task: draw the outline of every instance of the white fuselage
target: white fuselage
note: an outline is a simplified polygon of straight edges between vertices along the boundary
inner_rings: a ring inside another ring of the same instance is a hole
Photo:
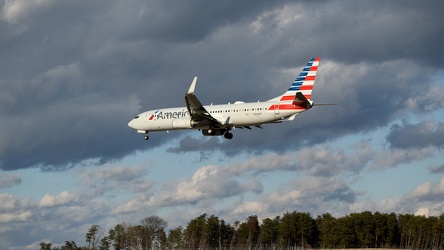
[[[210,115],[219,121],[228,128],[242,127],[247,126],[256,126],[268,123],[278,122],[286,118],[296,115],[305,110],[294,106],[290,107],[282,105],[272,102],[257,102],[249,103],[237,102],[234,104],[214,105],[204,106]],[[181,107],[177,108],[169,108],[147,111],[140,114],[130,121],[128,125],[139,132],[144,133],[150,131],[159,131],[183,129],[208,129],[211,125],[205,124],[192,123],[190,117],[189,113],[186,107]]]

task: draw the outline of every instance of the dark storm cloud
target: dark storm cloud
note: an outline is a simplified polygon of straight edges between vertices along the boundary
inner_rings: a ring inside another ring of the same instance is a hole
[[[419,4],[414,1],[408,1],[401,5],[396,2],[374,1],[330,1],[324,4],[320,4],[313,8],[309,9],[305,25],[299,27],[297,33],[291,33],[285,43],[298,42],[303,46],[298,48],[302,50],[311,50],[311,48],[319,48],[323,55],[334,58],[339,61],[349,63],[366,61],[381,62],[397,59],[411,59],[435,67],[442,67],[444,63],[444,53],[440,46],[444,41],[444,37],[440,30],[439,25],[444,19],[440,12],[444,4],[439,1],[426,1]],[[291,46],[282,46],[287,49]]]
[[[241,2],[237,1],[210,2],[203,0],[196,0],[187,2],[165,1],[154,1],[150,2],[142,1],[137,5],[141,4],[137,18],[142,18],[128,27],[128,33],[132,34],[126,38],[133,39],[135,38],[144,39],[148,37],[151,39],[157,39],[173,43],[188,42],[198,42],[210,34],[216,29],[222,26],[253,18],[264,10],[272,9],[289,1],[272,2],[264,0],[256,1],[253,3],[246,1]],[[125,1],[124,5],[128,4]]]
[[[170,73],[175,71],[162,63],[161,59],[164,53],[174,48],[176,44],[200,41],[221,26],[238,21],[251,18],[270,6],[281,5],[266,1],[258,2],[253,5],[233,1],[213,4],[202,1],[189,2],[185,4],[168,1],[154,2],[138,1],[129,3],[125,1],[48,1],[39,2],[1,1],[2,10],[0,29],[3,35],[0,39],[1,54],[0,85],[1,89],[0,112],[3,133],[0,137],[0,165],[2,169],[16,169],[39,165],[45,168],[55,169],[67,164],[74,164],[87,159],[94,159],[101,163],[127,155],[135,150],[159,145],[155,139],[148,144],[135,143],[126,124],[131,117],[139,111],[138,100],[145,107],[165,100],[163,95],[152,95],[158,92],[169,92],[164,83],[174,86],[178,83],[166,77],[160,81],[155,72]],[[182,104],[182,91],[172,103]]]
[[[322,57],[319,80],[313,96],[322,101],[341,102],[339,107],[318,109],[300,115],[294,123],[278,127],[268,126],[263,130],[236,132],[235,141],[227,143],[214,138],[205,142],[205,147],[198,145],[203,141],[192,141],[187,137],[171,150],[175,152],[207,150],[210,146],[235,156],[242,149],[254,152],[270,149],[277,150],[320,142],[347,134],[369,130],[385,125],[404,110],[405,101],[419,92],[431,93],[432,83],[425,75],[431,75],[443,62],[442,50],[443,36],[439,29],[444,17],[440,13],[442,3],[438,1],[427,1],[423,4],[404,2],[402,6],[384,2],[327,1],[317,2],[257,1],[253,2],[225,1],[218,3],[203,1],[180,2],[174,1],[15,1],[0,1],[2,12],[0,19],[0,116],[2,133],[0,137],[0,160],[2,169],[26,168],[38,165],[52,169],[94,158],[100,163],[120,158],[137,150],[155,147],[161,144],[161,134],[144,144],[126,126],[129,119],[139,111],[167,106],[182,106],[184,94],[194,75],[199,75],[197,94],[203,103],[217,103],[240,100],[250,101],[265,100],[284,91],[309,58],[318,55]],[[431,99],[414,98],[410,103],[414,105],[427,105],[431,111],[442,108],[442,102],[434,102],[443,96],[438,94]],[[324,61],[329,61],[331,67],[324,67]],[[408,71],[418,72],[409,76]]]
[[[231,141],[216,144],[214,148],[222,150],[229,155],[237,154],[243,150],[251,153],[260,152],[270,149],[284,151],[290,148],[297,148],[336,139],[342,136],[355,133],[372,131],[379,128],[384,127],[392,121],[411,111],[427,112],[440,109],[444,106],[442,102],[444,94],[438,90],[433,91],[436,87],[432,80],[420,74],[421,68],[414,64],[403,61],[388,62],[383,64],[371,64],[363,63],[351,66],[327,61],[321,59],[317,81],[314,88],[313,95],[314,100],[320,103],[339,103],[339,106],[316,107],[296,117],[294,121],[287,123],[275,125],[263,125],[264,129],[242,130],[233,130],[235,143]],[[173,150],[177,152],[194,151],[204,151],[209,149],[203,143],[192,143],[192,147],[188,144],[182,141]],[[201,141],[206,139],[193,139]],[[428,89],[425,93],[422,89]],[[415,84],[420,81],[421,85]],[[423,95],[418,95],[419,91]]]
[[[269,36],[266,42],[258,46],[258,59],[263,61],[267,60],[279,65],[294,66],[295,56],[304,54],[308,51],[320,51],[328,57],[321,59],[318,80],[313,95],[315,101],[341,103],[336,107],[324,107],[314,109],[297,117],[291,126],[275,128],[266,125],[264,130],[256,131],[247,135],[235,131],[236,143],[217,144],[217,148],[229,154],[236,154],[241,149],[253,152],[271,148],[275,149],[301,146],[331,140],[347,134],[373,130],[384,126],[409,111],[431,111],[443,108],[443,91],[429,76],[437,73],[433,68],[439,67],[442,62],[441,50],[434,50],[440,46],[443,36],[436,33],[438,23],[442,17],[436,12],[440,3],[431,1],[429,6],[419,6],[409,3],[401,8],[395,4],[382,4],[367,8],[365,4],[345,1],[343,2],[328,2],[324,5],[318,5],[316,10],[303,8],[307,6],[295,4],[307,11],[294,13],[303,17],[289,24],[284,31],[274,28],[280,24],[278,14],[272,13],[267,16],[262,28],[264,32],[258,36]],[[197,142],[188,148],[186,143],[181,142],[173,149],[178,152],[207,150]],[[296,67],[292,78],[284,78],[273,73],[275,79],[282,80],[282,91],[300,70]],[[255,72],[261,75],[263,81],[274,78],[261,73],[262,69]],[[256,96],[262,99],[271,97],[257,91]],[[252,93],[245,93],[245,99],[252,100]],[[325,65],[325,59],[332,60],[333,64]],[[430,65],[432,69],[425,69],[421,64]],[[344,10],[343,15],[337,15],[339,10]],[[291,29],[296,32],[284,32]]]
[[[444,146],[444,123],[430,122],[425,121],[417,124],[413,124],[405,123],[401,125],[397,124],[392,125],[389,133],[387,136],[387,140],[393,148],[422,148],[432,146],[432,147],[441,148]]]
[[[38,113],[17,114],[4,119],[0,127],[4,131],[13,131],[10,133],[1,135],[2,142],[7,146],[2,152],[2,169],[24,168],[41,164],[46,168],[56,168],[63,165],[77,163],[85,159],[93,158],[100,163],[123,157],[135,149],[144,145],[138,144],[128,145],[134,138],[126,126],[126,122],[131,113],[131,109],[137,109],[137,105],[128,100],[111,101],[107,103],[96,103],[88,98],[79,98],[66,103],[54,104],[50,107],[41,108]]]

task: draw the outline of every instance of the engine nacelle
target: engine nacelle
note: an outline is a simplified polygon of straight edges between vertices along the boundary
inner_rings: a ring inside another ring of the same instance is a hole
[[[202,132],[203,135],[206,136],[220,136],[224,134],[225,134],[226,130],[224,129],[203,129]]]
[[[172,122],[172,124],[173,128],[178,129],[189,129],[194,127],[195,123],[194,121],[191,121],[191,119],[184,118],[182,119],[174,119]]]

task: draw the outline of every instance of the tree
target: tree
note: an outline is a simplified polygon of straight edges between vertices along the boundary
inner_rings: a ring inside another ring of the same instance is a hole
[[[375,227],[372,213],[368,211],[360,213],[354,213],[350,214],[349,218],[353,221],[354,228],[354,232],[356,237],[356,247],[366,248],[370,247],[374,247],[375,243]]]
[[[277,216],[273,219],[267,218],[262,221],[262,225],[260,227],[260,233],[262,240],[262,245],[265,247],[275,247],[277,244],[279,232],[279,228],[280,218],[281,217]]]
[[[205,213],[190,221],[185,229],[179,227],[169,231],[168,237],[164,230],[167,226],[167,222],[156,216],[147,217],[141,220],[139,225],[131,225],[126,223],[118,224],[110,230],[108,236],[103,237],[102,228],[97,225],[92,225],[86,234],[87,247],[78,247],[74,241],[65,241],[65,244],[59,247],[52,247],[51,243],[40,242],[40,250],[89,250],[93,249],[106,250],[113,249],[118,250],[141,249],[193,249],[197,248],[204,249],[265,248],[308,248],[312,247],[325,248],[357,248],[361,247],[382,248],[444,249],[444,214],[438,217],[417,216],[412,214],[398,215],[394,213],[384,214],[377,212],[373,213],[368,211],[360,213],[353,213],[337,219],[328,213],[318,216],[315,221],[309,213],[285,212],[282,217],[277,216],[273,219],[264,219],[261,226],[256,215],[250,216],[243,222],[236,221],[233,225],[227,224],[214,215],[208,217]]]
[[[385,247],[393,247],[400,246],[400,237],[398,219],[396,214],[395,213],[391,213],[387,215],[387,237],[385,241]]]
[[[186,244],[189,246],[187,247],[192,249],[198,247],[204,248],[206,242],[202,240],[202,234],[203,230],[206,220],[206,212],[198,217],[191,220],[188,224],[185,230],[185,236]]]
[[[100,226],[96,225],[92,225],[86,234],[86,241],[88,244],[88,248],[91,249],[96,249],[96,247],[100,241],[101,235],[102,234]]]
[[[111,246],[111,245],[109,237],[103,237],[100,242],[99,250],[109,250]]]
[[[236,241],[238,245],[247,247],[251,247],[256,245],[258,241],[260,230],[258,220],[256,215],[252,215],[247,218],[245,222],[239,224],[239,225],[236,231]]]
[[[203,227],[202,237],[201,241],[203,245],[207,245],[210,247],[220,247],[221,243],[220,234],[220,223],[218,217],[212,215],[208,218],[207,218]]]
[[[140,221],[142,228],[141,228],[143,236],[142,237],[142,243],[143,249],[151,249],[158,245],[159,247],[161,244],[161,239],[164,235],[164,229],[167,227],[168,223],[164,220],[161,218],[157,216],[152,216],[144,218]]]
[[[40,245],[40,250],[51,250],[51,245],[53,244],[49,243],[41,242]]]
[[[76,243],[73,241],[65,241],[65,245],[61,247],[61,250],[81,250],[81,248],[76,246]]]
[[[354,222],[353,217],[352,217],[348,215],[348,216],[341,217],[337,219],[336,229],[339,235],[337,248],[338,247],[343,248],[348,248],[357,247],[356,239],[355,235],[354,226]]]
[[[338,224],[337,219],[332,216],[331,214],[327,213],[326,213],[321,216],[318,216],[316,220],[316,224],[318,231],[318,236],[319,240],[318,245],[322,248],[335,248],[340,245],[339,244],[339,240],[340,236],[338,230]]]
[[[225,248],[230,245],[231,242],[230,242],[234,234],[234,230],[232,226],[230,224],[226,224],[224,220],[221,220],[220,223],[220,242],[222,247],[218,247],[221,248]]]
[[[127,237],[127,233],[125,230],[125,229],[124,225],[120,224],[117,224],[114,228],[109,231],[109,236],[108,236],[111,242],[113,242],[112,245],[115,250],[122,250],[127,248],[127,241],[128,241]]]
[[[167,240],[166,248],[171,249],[180,249],[184,248],[183,230],[181,226],[178,227],[178,228],[170,230],[168,235]]]

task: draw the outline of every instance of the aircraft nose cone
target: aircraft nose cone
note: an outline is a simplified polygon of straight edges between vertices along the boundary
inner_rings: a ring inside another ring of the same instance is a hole
[[[135,129],[134,126],[134,120],[131,120],[128,124],[129,127],[133,129]]]

